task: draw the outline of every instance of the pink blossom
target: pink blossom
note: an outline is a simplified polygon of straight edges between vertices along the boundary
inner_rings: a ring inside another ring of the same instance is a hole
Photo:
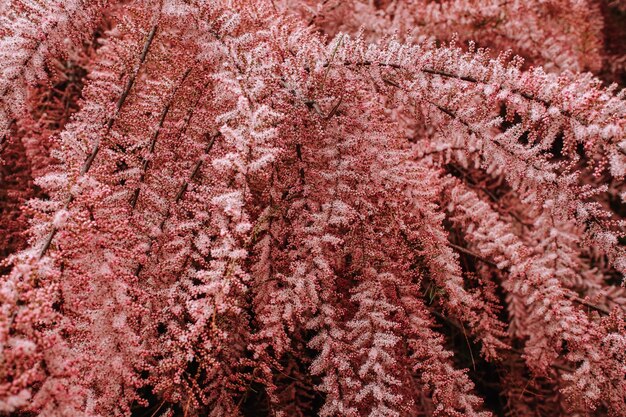
[[[190,416],[460,417],[519,416],[626,416],[626,291],[621,284],[625,273],[626,92],[623,88],[623,31],[614,30],[624,8],[621,1],[577,0],[506,1],[484,0],[250,0],[78,1],[0,0],[0,413],[19,417]]]

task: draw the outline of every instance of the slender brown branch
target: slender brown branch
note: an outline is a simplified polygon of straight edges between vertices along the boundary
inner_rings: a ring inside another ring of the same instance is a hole
[[[597,305],[592,303],[573,294],[572,295],[568,295],[568,296],[572,301],[590,308],[598,312],[606,315],[610,315],[610,310],[602,306]]]
[[[187,180],[184,180],[181,184],[177,192],[174,200],[174,204],[178,204],[182,198],[188,187],[188,186],[197,176],[203,163],[203,159],[211,150],[216,140],[221,134],[220,132],[216,132],[211,138],[202,156],[196,162]],[[171,207],[168,206],[165,214],[159,224],[159,232],[163,231],[166,223],[170,215]],[[148,243],[148,247],[145,254],[149,254],[156,238],[151,237]],[[138,276],[142,270],[144,266],[143,264],[139,264],[135,272],[135,276]]]
[[[151,157],[154,153],[156,143],[165,120],[178,91],[185,81],[191,72],[192,68],[186,70],[181,79],[177,84],[172,93],[170,98],[161,113],[158,124],[155,131],[154,131],[148,148],[149,150],[149,156],[143,159],[142,164],[142,172],[139,180],[139,184],[135,190],[131,199],[131,211],[135,209],[139,197],[142,183],[144,183],[146,174],[150,164]]]
[[[195,179],[203,163],[202,156],[196,163],[190,175],[188,180],[183,182],[180,187],[175,199],[175,203],[178,203],[187,189],[189,183]],[[204,155],[207,155],[211,151],[216,139],[222,134],[219,132],[212,136],[210,141],[205,150]]]
[[[491,85],[485,80],[480,80],[476,78],[467,76],[461,76],[447,72],[435,70],[427,68],[423,68],[419,71],[426,73],[443,77],[455,79],[473,83],[478,83],[486,85]],[[540,103],[548,108],[555,106],[552,102],[542,99],[531,94],[512,87],[509,91],[522,97],[528,100]],[[575,120],[583,126],[587,126],[591,123],[581,119],[576,115],[565,109],[557,107],[560,113],[567,117]],[[622,153],[626,155],[626,151],[618,146],[617,149]],[[500,89],[503,89],[503,86],[496,86]]]
[[[128,79],[125,87],[116,105],[115,111],[112,117],[109,118],[104,136],[108,135],[109,132],[118,116],[121,109],[126,100],[127,97],[135,82],[137,74],[138,74],[141,66],[145,61],[149,49],[155,36],[158,25],[154,25],[149,33],[136,68]],[[100,139],[98,138],[91,153],[81,169],[81,175],[87,173],[99,151],[100,147]]]
[[[431,314],[436,317],[443,321],[449,325],[454,327],[459,330],[464,332],[464,328],[461,323],[436,311],[437,310],[430,309]],[[552,368],[568,372],[574,372],[576,369],[557,363],[549,364]],[[509,350],[514,353],[523,356],[524,352],[518,349],[513,348],[509,348]],[[470,346],[468,341],[468,347]]]
[[[477,78],[469,76],[463,76],[440,70],[427,67],[419,68],[420,72],[452,79],[468,82],[487,85],[493,85],[486,80],[481,80]],[[362,61],[358,62],[344,61],[344,66],[378,66],[404,70],[411,73],[411,68],[406,68],[399,64],[387,63],[376,63],[369,61]],[[540,103],[546,107],[551,107],[556,106],[551,102],[540,98],[527,92],[514,88],[507,88],[511,93],[516,94],[530,101]],[[583,126],[588,126],[589,122],[581,119],[576,115],[565,109],[558,107],[560,113],[575,120]],[[501,85],[496,85],[500,89],[504,89],[505,87]],[[626,154],[626,151],[619,149],[622,153]],[[329,64],[325,62],[324,67],[329,66]],[[388,82],[384,78],[383,82]]]
[[[332,118],[335,114],[337,111],[343,100],[343,96],[341,96],[338,101],[326,117],[327,120]]]
[[[476,259],[493,267],[498,268],[497,264],[494,262],[464,247],[457,245],[453,243],[449,243],[450,246],[458,251],[470,256]]]
[[[610,311],[606,308],[592,303],[584,299],[583,299],[572,293],[566,295],[569,299],[579,304],[590,308],[602,314],[609,315]],[[497,264],[490,260],[464,247],[457,245],[453,243],[449,243],[450,246],[459,251],[493,267],[497,268]],[[504,271],[508,271],[508,268],[505,268]]]
[[[129,78],[123,91],[116,105],[114,113],[109,119],[106,125],[106,129],[104,136],[106,137],[110,131],[129,93],[135,82],[136,77],[141,67],[145,61],[148,51],[152,43],[156,33],[157,25],[154,25],[149,33],[138,62],[135,69]],[[100,136],[95,141],[91,152],[85,161],[80,171],[80,176],[88,172],[100,149]],[[48,250],[57,231],[57,228],[53,226],[52,229],[46,238],[43,246],[38,256],[38,260],[42,258]],[[64,209],[67,209],[74,199],[73,195],[70,195],[64,205]]]

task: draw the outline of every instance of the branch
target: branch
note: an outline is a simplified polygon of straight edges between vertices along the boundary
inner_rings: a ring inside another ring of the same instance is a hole
[[[575,120],[583,126],[588,126],[589,122],[581,119],[569,111],[556,106],[551,102],[515,88],[506,88],[510,92],[531,101],[539,103],[547,107],[557,107],[560,113]],[[495,86],[486,80],[482,80],[469,76],[463,76],[427,67],[417,69],[419,71],[428,74],[454,79],[467,82]],[[358,62],[344,61],[344,66],[378,66],[404,70],[408,72],[412,72],[411,68],[406,68],[398,64],[388,63],[377,63],[369,61],[362,61]],[[501,85],[495,85],[499,90],[506,89]],[[326,67],[331,64],[325,62],[322,66]],[[619,149],[622,153],[626,154],[626,151]]]
[[[449,243],[450,246],[455,249],[462,253],[463,253],[475,258],[480,261],[489,265],[493,267],[498,268],[497,264],[489,259],[485,258],[478,254],[464,247],[457,245],[453,243]]]
[[[571,300],[579,304],[590,308],[602,314],[609,315],[610,311],[606,308],[592,303],[584,299],[583,299],[572,293],[566,294],[566,296]],[[449,243],[450,246],[459,251],[493,267],[497,268],[497,264],[490,260],[464,247],[457,245],[453,243]],[[508,272],[508,268],[504,268],[503,271]]]
[[[177,192],[174,200],[174,204],[178,204],[182,198],[188,187],[189,183],[193,181],[197,176],[203,163],[203,158],[211,151],[216,139],[222,134],[218,132],[212,136],[202,156],[196,162],[190,174],[188,179],[182,182]],[[162,232],[166,223],[170,216],[171,206],[168,205],[166,212],[159,224],[159,232]],[[150,252],[154,243],[155,238],[151,236],[145,253],[147,256]],[[139,264],[135,272],[135,276],[139,276],[140,273],[144,266],[143,264]]]
[[[151,157],[154,153],[155,146],[165,119],[170,109],[178,90],[182,85],[192,70],[192,68],[188,68],[184,73],[181,80],[177,84],[169,100],[161,113],[157,127],[152,136],[149,146],[149,156],[143,159],[142,166],[142,172],[139,180],[139,184],[135,190],[131,199],[131,212],[134,210],[138,200],[142,184],[144,183],[146,174],[150,163]]]
[[[123,91],[116,105],[114,113],[109,119],[106,125],[106,129],[104,136],[108,135],[131,89],[135,82],[136,77],[140,69],[146,58],[149,49],[152,43],[156,33],[157,25],[154,25],[149,33],[145,43],[138,63],[133,73],[129,78]],[[80,171],[80,176],[88,172],[100,149],[100,136],[95,141],[93,148],[83,165]],[[38,260],[42,258],[48,250],[57,231],[57,227],[53,226],[45,241],[43,246],[38,256]],[[74,195],[70,195],[64,205],[63,210],[67,209],[74,199]]]

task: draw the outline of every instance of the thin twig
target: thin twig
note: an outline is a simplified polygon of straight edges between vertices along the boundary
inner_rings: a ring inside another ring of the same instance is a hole
[[[473,257],[493,267],[498,268],[498,265],[494,262],[468,249],[453,243],[449,243],[450,246],[458,251]]]
[[[154,417],[162,407],[165,403],[165,400],[163,400],[156,410],[151,414],[151,417]]]
[[[471,346],[468,338],[466,332],[464,325],[462,322],[460,322],[464,337],[469,351],[474,371],[476,371],[476,365],[473,354]]]
[[[344,36],[344,34],[342,33],[335,46],[332,52],[324,73],[324,75],[321,84],[321,90],[325,89],[324,88],[325,83],[327,75],[331,67],[331,65],[338,50],[342,43]]]
[[[157,25],[154,25],[149,33],[138,62],[134,72],[130,76],[122,93],[116,105],[114,113],[109,119],[106,125],[106,130],[103,136],[106,137],[109,133],[131,89],[135,82],[136,77],[142,65],[145,61],[148,51],[152,43],[156,33]],[[100,136],[95,141],[92,151],[85,161],[80,171],[80,176],[88,172],[100,149]],[[38,256],[38,260],[42,258],[48,250],[57,231],[57,227],[53,226],[45,241],[43,246]],[[63,209],[66,210],[74,199],[74,195],[70,195],[64,205]]]
[[[583,305],[592,309],[600,313],[602,313],[606,315],[610,315],[610,310],[602,306],[597,305],[592,303],[573,294],[572,295],[568,295],[569,298],[579,304]]]
[[[184,180],[181,184],[177,192],[174,200],[174,204],[178,204],[182,198],[187,189],[189,184],[195,179],[203,163],[203,158],[211,151],[216,139],[222,134],[218,132],[212,136],[202,156],[196,162],[189,176],[188,180]],[[163,231],[170,214],[171,207],[168,206],[165,214],[161,220],[158,227],[159,233]],[[155,238],[151,237],[145,254],[149,254],[154,243]],[[140,263],[135,270],[135,276],[139,276],[144,266],[144,265]]]
[[[343,96],[341,96],[335,106],[334,106],[326,117],[327,121],[328,120],[334,116],[343,100]]]
[[[606,308],[592,303],[586,300],[581,298],[574,294],[566,294],[566,297],[575,302],[590,308],[598,312],[606,315],[610,315],[610,311]],[[478,254],[468,249],[453,243],[449,243],[450,246],[457,250],[493,267],[497,267],[497,264],[490,260],[485,258]],[[508,267],[503,270],[508,272]]]
[[[173,102],[177,92],[191,72],[192,68],[188,68],[184,73],[181,80],[177,84],[172,93],[170,98],[161,113],[157,127],[152,136],[149,146],[149,156],[143,159],[142,166],[142,172],[139,180],[139,184],[135,190],[131,199],[131,211],[135,209],[139,197],[142,183],[144,183],[146,174],[150,163],[151,157],[154,153],[156,143],[165,120]]]
[[[460,80],[462,81],[487,85],[491,85],[488,81],[469,76],[463,76],[444,71],[427,67],[424,67],[417,69],[421,72],[442,77]],[[390,63],[376,63],[369,61],[360,61],[358,62],[344,61],[344,66],[378,66],[404,70],[410,72],[411,70],[402,66],[402,65]],[[528,100],[540,103],[549,108],[554,106],[554,103],[540,98],[529,93],[515,88],[507,88],[511,93],[516,94]],[[566,109],[558,108],[560,113],[575,120],[583,126],[588,126],[589,122],[581,119]],[[498,85],[498,89],[504,89],[504,86]],[[322,65],[325,67],[329,66],[329,62]],[[618,147],[621,152],[626,154],[626,151],[625,151]]]

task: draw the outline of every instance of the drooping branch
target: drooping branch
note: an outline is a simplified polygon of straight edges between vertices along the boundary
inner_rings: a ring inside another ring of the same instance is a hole
[[[113,115],[107,120],[104,136],[108,135],[134,84],[137,76],[147,56],[150,47],[155,37],[158,25],[154,25],[149,32],[138,61],[134,70],[129,77],[123,90],[121,95],[117,101]],[[80,170],[80,175],[86,174],[91,167],[100,149],[100,137],[96,137],[95,141],[92,149]],[[57,231],[57,227],[53,225],[51,230],[45,239],[42,247],[37,258],[41,259],[47,252]],[[63,210],[66,210],[74,200],[74,195],[70,195],[64,203]]]
[[[204,154],[198,158],[189,175],[187,180],[184,180],[180,185],[174,199],[173,204],[178,204],[181,200],[190,183],[196,178],[204,162],[204,158],[209,154],[216,140],[221,135],[220,131],[212,135],[207,134],[206,137],[210,139],[204,151]],[[169,218],[171,209],[169,205],[168,205],[167,209],[158,226],[159,233],[163,231],[166,223]],[[151,237],[148,243],[148,246],[146,250],[146,255],[150,254],[155,238]],[[135,276],[139,276],[143,268],[143,264],[139,264],[135,272]]]
[[[148,156],[143,158],[142,167],[142,171],[139,180],[139,184],[133,193],[130,204],[132,210],[134,210],[140,194],[141,186],[143,183],[152,157],[154,153],[155,147],[164,122],[176,96],[177,92],[192,71],[192,68],[188,68],[184,73],[180,80],[176,85],[171,94],[170,98],[164,107],[159,117],[158,123],[156,128],[152,135],[148,148]]]
[[[538,95],[514,87],[496,84],[490,80],[477,78],[473,76],[457,74],[443,70],[439,70],[426,66],[418,67],[414,69],[409,65],[405,65],[393,63],[377,62],[365,60],[353,62],[344,60],[343,65],[347,67],[354,66],[358,67],[362,66],[367,67],[371,67],[375,66],[385,68],[390,68],[396,70],[401,70],[410,76],[416,72],[420,72],[460,81],[487,86],[496,90],[505,90],[511,93],[519,96],[529,101],[537,103],[542,105],[548,109],[556,107],[561,114],[576,121],[583,126],[589,126],[592,122],[586,120],[555,103],[537,96]],[[619,151],[626,154],[626,150],[618,147]],[[329,67],[331,63],[324,63],[323,67]]]
[[[450,246],[462,253],[470,256],[493,267],[500,269],[496,263],[482,256],[471,250],[453,243],[449,243]],[[611,311],[602,306],[597,305],[583,299],[572,293],[567,296],[572,300],[577,303],[585,306],[605,315],[609,315]],[[507,272],[508,270],[506,267],[503,271]]]

